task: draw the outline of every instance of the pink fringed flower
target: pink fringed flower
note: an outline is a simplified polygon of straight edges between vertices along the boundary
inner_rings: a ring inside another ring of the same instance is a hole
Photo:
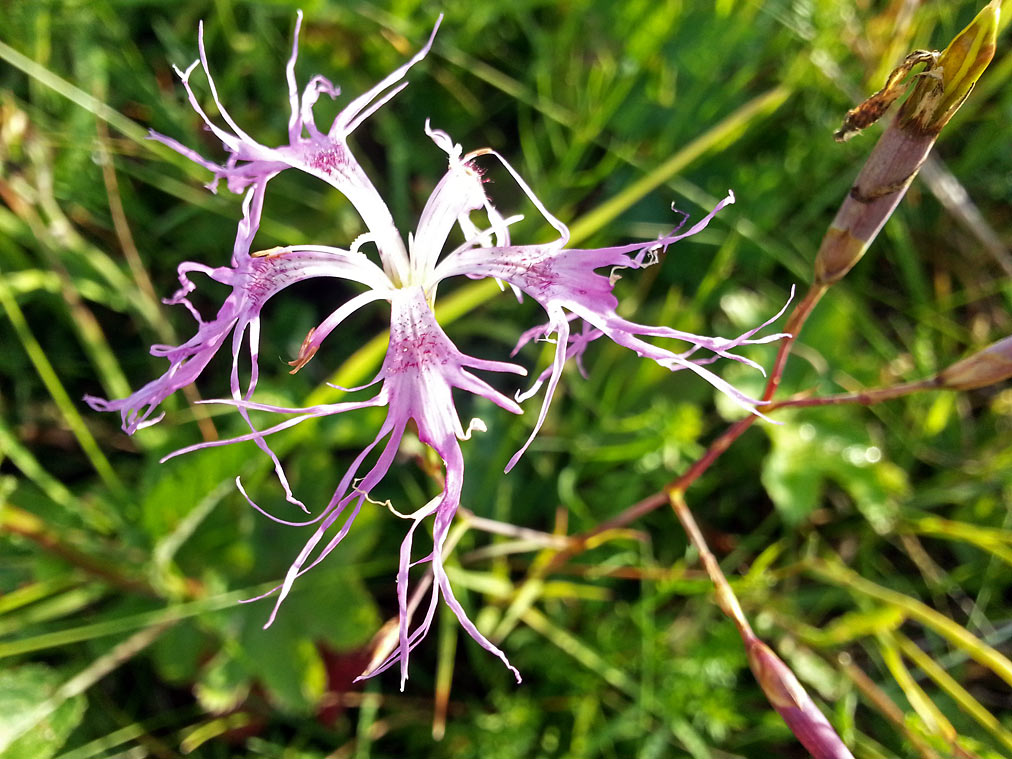
[[[415,232],[404,241],[387,208],[347,146],[347,136],[405,85],[400,80],[428,51],[433,39],[413,58],[341,111],[326,134],[316,128],[311,109],[321,93],[336,97],[339,90],[322,76],[313,77],[299,98],[294,75],[300,14],[287,76],[291,112],[287,145],[271,149],[255,141],[234,122],[220,101],[209,72],[201,28],[198,61],[179,73],[192,105],[230,154],[224,165],[211,162],[171,138],[152,133],[152,137],[208,169],[231,190],[245,195],[230,266],[214,268],[191,262],[179,266],[181,289],[167,302],[185,304],[199,324],[195,336],[179,347],[154,346],[151,353],[168,358],[170,369],[125,400],[87,399],[94,409],[120,412],[128,434],[158,421],[155,410],[170,393],[192,382],[231,335],[231,397],[213,402],[235,406],[251,430],[232,439],[194,445],[171,456],[212,446],[253,440],[272,460],[288,500],[299,504],[266,437],[308,419],[385,405],[388,413],[374,440],[350,463],[326,508],[314,519],[299,523],[271,518],[289,525],[316,525],[313,533],[278,587],[269,626],[296,579],[314,567],[339,545],[371,492],[388,472],[410,422],[421,440],[438,454],[446,469],[442,494],[404,518],[411,522],[400,550],[397,589],[400,617],[398,646],[368,676],[400,664],[401,686],[407,678],[409,653],[429,631],[440,595],[469,634],[521,678],[502,652],[479,632],[455,598],[443,566],[443,547],[459,503],[465,467],[459,442],[485,427],[479,419],[462,425],[451,394],[455,388],[483,397],[513,414],[547,382],[538,418],[529,438],[507,464],[507,472],[530,445],[544,421],[567,358],[581,361],[587,345],[603,336],[673,371],[690,369],[753,414],[759,402],[744,395],[704,366],[723,357],[756,366],[733,350],[781,338],[780,333],[756,339],[757,328],[733,339],[703,337],[660,326],[643,325],[618,317],[613,289],[617,269],[649,266],[671,244],[704,228],[718,211],[734,200],[731,194],[687,231],[640,243],[594,250],[568,249],[569,229],[546,209],[528,185],[501,155],[487,148],[466,154],[445,132],[425,126],[425,132],[448,157],[448,168],[423,208]],[[298,370],[316,354],[324,340],[359,308],[376,301],[388,301],[391,315],[389,348],[381,368],[368,387],[378,388],[370,399],[290,409],[253,400],[258,374],[259,318],[265,301],[289,285],[313,277],[338,277],[365,285],[366,291],[341,304],[307,336],[293,365]],[[474,279],[492,277],[510,285],[519,299],[525,292],[545,309],[548,322],[522,333],[515,350],[536,337],[552,338],[557,346],[553,363],[516,399],[505,396],[472,372],[527,373],[516,364],[478,359],[461,353],[436,321],[432,308],[440,282],[458,275]],[[289,167],[305,171],[339,189],[359,211],[368,229],[346,249],[317,245],[292,245],[251,253],[261,214],[266,184]],[[557,234],[555,241],[533,245],[514,245],[508,228],[520,217],[503,218],[487,196],[478,159],[498,161]],[[188,300],[195,271],[233,288],[214,319],[206,322]],[[413,625],[408,600],[409,569],[427,562],[435,579],[422,618]],[[197,64],[206,72],[213,100],[229,129],[216,126],[202,109],[188,81]],[[418,524],[431,516],[434,521],[432,550],[414,559],[413,542]],[[266,430],[255,428],[249,412],[266,411],[289,416]],[[251,371],[244,384],[239,380],[239,354],[248,333]],[[456,225],[465,241],[443,256],[448,238]],[[670,338],[679,349],[657,346],[646,338]],[[369,243],[378,251],[379,265],[360,250]],[[583,328],[574,332],[569,322],[581,319]],[[481,226],[470,217],[478,212]]]

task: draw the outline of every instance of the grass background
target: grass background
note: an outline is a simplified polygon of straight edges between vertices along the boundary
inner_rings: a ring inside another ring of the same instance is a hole
[[[377,630],[395,611],[393,577],[404,524],[381,508],[364,511],[342,548],[297,586],[274,627],[260,631],[269,608],[235,602],[280,577],[306,536],[253,513],[231,484],[237,472],[263,505],[288,515],[264,458],[250,446],[209,451],[159,464],[160,455],[200,439],[202,430],[236,435],[241,419],[200,413],[177,393],[162,423],[131,438],[78,400],[86,393],[119,398],[164,370],[146,346],[187,339],[193,319],[158,302],[173,291],[179,262],[227,263],[240,207],[236,196],[206,192],[207,173],[143,137],[149,127],[219,157],[170,70],[196,58],[196,23],[202,17],[217,87],[237,122],[268,145],[282,141],[288,114],[284,76],[296,6],[287,2],[99,2],[5,2],[0,27],[0,414],[0,731],[20,730],[6,757],[655,757],[805,756],[752,680],[738,636],[713,603],[711,589],[670,512],[655,512],[558,566],[551,537],[493,536],[462,518],[452,577],[467,610],[526,676],[522,686],[445,617],[416,654],[404,694],[390,675],[353,687]],[[830,137],[847,109],[874,89],[908,49],[943,47],[979,9],[974,2],[586,2],[306,4],[298,78],[322,72],[342,87],[342,101],[318,105],[318,124],[402,62],[425,40],[439,11],[447,14],[430,57],[410,74],[411,86],[354,134],[354,149],[406,231],[446,165],[421,130],[426,117],[469,149],[488,145],[502,152],[585,245],[603,245],[654,236],[672,225],[671,202],[698,217],[731,187],[739,199],[702,234],[671,249],[662,264],[621,281],[622,315],[691,331],[733,335],[776,312],[793,284],[807,285],[816,246],[879,130],[840,146]],[[965,394],[925,394],[875,407],[798,410],[751,430],[688,492],[688,500],[758,630],[792,666],[859,757],[1012,755],[1010,567],[1012,560],[1012,391],[1006,385]],[[783,392],[856,390],[924,377],[1010,332],[1010,53],[1002,35],[996,58],[867,258],[820,303],[787,370]],[[702,381],[661,370],[612,345],[593,346],[586,380],[568,370],[541,437],[510,476],[501,472],[533,421],[463,403],[462,418],[481,414],[490,428],[464,444],[468,470],[464,505],[478,515],[549,533],[582,533],[657,490],[695,459],[733,415]],[[272,301],[265,312],[259,397],[291,403],[331,397],[324,381],[368,378],[382,354],[382,311],[366,312],[293,378],[285,370],[305,334],[346,293],[307,283]],[[346,246],[362,229],[349,203],[327,187],[291,171],[272,182],[257,247],[302,241]],[[363,412],[294,431],[279,443],[296,491],[310,506],[328,498],[348,458],[373,436],[382,415]],[[466,286],[442,290],[446,329],[467,353],[500,357],[540,317],[535,306]],[[409,511],[436,492],[409,449],[381,494]],[[219,355],[197,385],[206,398],[224,394],[229,362]],[[505,211],[522,201],[503,176],[490,187]],[[723,376],[756,393],[762,377],[725,365]],[[547,235],[527,207],[526,240]],[[521,356],[528,367],[545,365],[537,346]],[[773,351],[750,354],[768,366]],[[208,287],[204,311],[218,307]]]

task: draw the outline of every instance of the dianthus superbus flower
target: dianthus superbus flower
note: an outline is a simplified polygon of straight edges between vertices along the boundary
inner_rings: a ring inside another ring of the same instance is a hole
[[[314,519],[294,524],[313,525],[313,532],[277,589],[269,624],[297,578],[314,567],[340,544],[372,490],[385,478],[409,425],[442,460],[445,473],[442,494],[403,517],[411,523],[401,546],[396,582],[400,612],[399,645],[369,676],[399,664],[403,688],[410,652],[429,631],[440,596],[476,642],[497,656],[521,679],[502,651],[484,637],[455,598],[443,566],[443,547],[459,504],[465,468],[460,442],[485,427],[479,419],[462,424],[451,396],[454,388],[482,397],[515,415],[522,412],[519,404],[546,387],[539,414],[530,437],[508,463],[510,469],[540,431],[567,358],[581,359],[590,342],[605,337],[671,370],[691,370],[754,414],[758,405],[705,367],[721,357],[754,364],[733,352],[738,347],[779,339],[781,334],[755,338],[758,328],[732,339],[703,337],[660,326],[641,325],[618,316],[613,288],[618,269],[648,266],[671,244],[704,228],[716,212],[734,200],[730,193],[713,211],[688,229],[654,240],[593,250],[571,249],[568,227],[550,213],[511,165],[498,153],[487,148],[467,153],[444,132],[424,125],[425,134],[447,155],[448,167],[423,208],[414,232],[404,240],[388,209],[348,146],[347,136],[401,89],[408,70],[428,53],[432,38],[411,60],[343,108],[326,133],[314,126],[313,105],[322,93],[336,98],[339,90],[324,77],[314,76],[299,97],[295,78],[300,13],[287,74],[290,109],[288,144],[271,149],[256,141],[236,124],[220,101],[209,72],[201,29],[198,61],[179,73],[192,105],[230,155],[222,165],[209,160],[171,138],[152,133],[154,138],[208,169],[232,191],[245,194],[230,265],[215,267],[186,262],[179,267],[181,289],[167,302],[185,305],[197,320],[197,334],[179,347],[154,346],[151,353],[169,359],[169,370],[126,399],[111,401],[88,397],[93,408],[120,412],[127,433],[160,420],[154,411],[169,394],[194,381],[221,346],[230,341],[232,360],[230,397],[213,402],[234,405],[249,426],[249,432],[231,439],[198,444],[172,454],[251,440],[270,456],[289,501],[299,504],[266,438],[303,421],[369,407],[387,407],[386,417],[372,442],[348,464],[329,503]],[[302,368],[350,315],[367,304],[383,300],[390,306],[390,339],[383,365],[366,388],[376,388],[369,399],[290,409],[256,401],[260,312],[267,300],[291,284],[315,277],[337,277],[364,285],[365,291],[340,304],[306,337],[292,367]],[[492,277],[511,286],[518,298],[528,294],[545,310],[546,324],[520,332],[517,348],[538,336],[556,341],[555,360],[526,390],[511,398],[492,387],[479,373],[527,374],[518,364],[474,358],[460,351],[437,322],[432,309],[440,283],[459,276],[475,279]],[[341,191],[360,213],[368,231],[345,248],[294,244],[261,251],[253,250],[268,181],[287,168],[305,171]],[[522,245],[512,241],[509,227],[520,217],[503,217],[486,193],[483,172],[497,162],[557,233],[550,243]],[[233,288],[215,318],[206,321],[188,299],[196,272]],[[428,562],[435,580],[420,620],[413,622],[408,607],[409,569]],[[227,128],[216,125],[202,109],[189,80],[198,64],[205,71],[213,100]],[[433,549],[416,554],[413,541],[419,524],[433,518]],[[287,418],[261,430],[251,422],[250,411],[274,412]],[[239,359],[247,334],[251,369],[248,378],[240,378]],[[454,226],[463,234],[463,243],[443,255]],[[658,346],[656,337],[674,340],[674,347]],[[377,262],[362,250],[376,250]]]

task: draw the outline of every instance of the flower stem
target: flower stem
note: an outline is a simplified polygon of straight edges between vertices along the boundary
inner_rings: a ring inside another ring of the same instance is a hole
[[[743,641],[752,671],[771,704],[782,717],[796,737],[816,759],[853,759],[852,755],[788,666],[755,634],[719,564],[709,548],[695,520],[682,495],[675,490],[669,493],[669,503],[686,532],[715,588],[718,606],[735,624]]]

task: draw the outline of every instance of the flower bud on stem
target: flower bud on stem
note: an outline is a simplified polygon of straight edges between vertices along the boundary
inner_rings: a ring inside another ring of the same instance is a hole
[[[938,374],[935,379],[938,387],[953,390],[970,390],[990,385],[1012,377],[1012,336],[1009,336],[974,354],[948,367]]]
[[[930,378],[855,392],[808,398],[803,397],[774,402],[764,407],[764,412],[768,413],[783,408],[793,408],[856,404],[868,406],[927,390],[945,390],[962,391],[980,388],[999,383],[1012,377],[1012,336],[1008,336],[962,360],[958,361]]]
[[[878,119],[910,84],[902,82],[915,66],[924,64],[924,70],[916,74],[912,92],[871,153],[825,236],[818,252],[815,267],[815,285],[831,285],[843,277],[861,258],[901,199],[929,153],[940,131],[962,104],[993,57],[1000,9],[999,0],[992,0],[941,54],[916,50],[890,75],[885,87],[848,113],[843,126],[834,137],[843,142]]]
[[[717,602],[721,609],[736,625],[744,643],[750,667],[770,703],[782,717],[792,732],[815,759],[854,759],[852,755],[826,718],[812,700],[791,670],[753,631],[731,587],[706,542],[680,491],[669,491],[669,502],[695,548],[706,571],[715,587]]]

